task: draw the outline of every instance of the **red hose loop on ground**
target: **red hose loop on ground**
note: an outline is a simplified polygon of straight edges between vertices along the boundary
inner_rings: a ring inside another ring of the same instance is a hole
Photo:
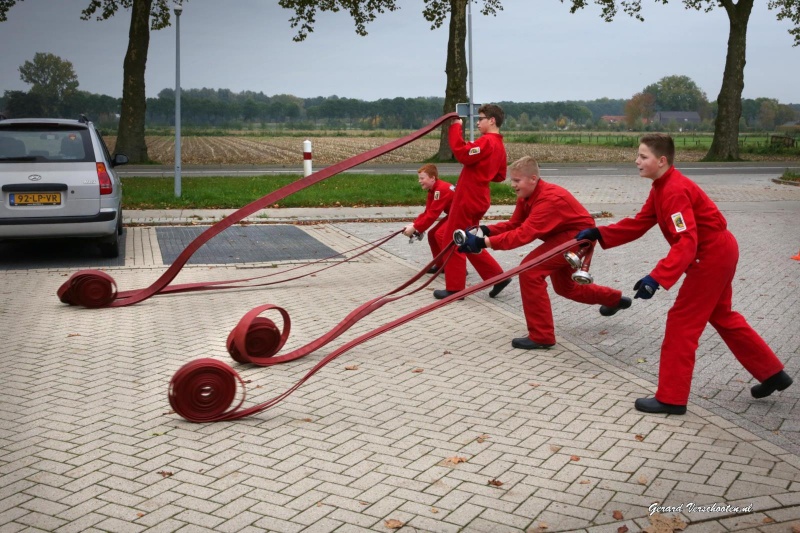
[[[428,269],[435,264],[446,264],[454,251],[452,243],[418,273],[400,286],[385,294],[372,299],[358,307],[350,313],[327,333],[303,346],[283,355],[272,354],[267,357],[250,357],[246,361],[237,351],[236,355],[229,350],[232,357],[237,361],[241,363],[249,362],[261,366],[271,366],[295,360],[314,352],[339,337],[361,319],[376,310],[389,303],[418,292],[430,284],[439,274],[430,277],[422,284],[416,288],[404,294],[398,294],[425,275]],[[245,322],[245,316],[256,316],[266,305],[252,310],[241,319],[240,323]],[[284,318],[284,324],[289,324],[288,313]],[[242,341],[236,341],[236,348],[240,346]],[[288,331],[284,331],[284,335],[288,336]],[[232,335],[228,335],[229,342]],[[282,308],[277,308],[283,313]]]
[[[117,297],[117,285],[111,276],[99,270],[83,270],[75,273],[59,287],[57,294],[61,302],[71,305],[82,306],[88,308],[99,308],[104,307],[111,303]]]
[[[242,317],[236,327],[232,329],[227,338],[226,345],[229,353],[234,360],[241,363],[253,363],[265,366],[264,361],[278,353],[288,339],[291,324],[289,315],[284,309],[273,305],[269,304],[254,308]],[[274,309],[280,313],[283,319],[283,330],[282,333],[271,319],[257,316],[264,311]]]
[[[593,244],[587,240],[570,240],[535,258],[494,277],[464,289],[445,298],[432,303],[376,328],[342,345],[320,361],[290,388],[279,395],[266,402],[240,410],[238,408],[228,411],[216,418],[201,420],[205,422],[241,419],[268,409],[283,400],[314,375],[319,370],[344,353],[374,337],[430,312],[517,275],[522,272],[550,261],[564,260],[562,255],[569,251],[576,251],[579,247]],[[383,304],[406,295],[390,299],[380,297],[364,304],[352,312],[335,330],[344,324],[348,328],[357,320],[374,310],[376,303]],[[406,287],[421,276],[434,263],[435,259],[419,273],[401,287],[387,294],[391,295]],[[320,340],[325,338],[329,333],[305,346],[317,348],[325,343],[317,344]],[[450,243],[441,254],[454,252],[454,244]],[[175,408],[176,412],[188,420],[194,422],[200,421],[185,416]],[[199,394],[189,390],[181,390],[174,393]],[[172,403],[173,388],[170,387],[170,402]],[[435,277],[435,275],[422,286],[427,286]],[[301,355],[305,355],[314,350],[309,350]],[[278,357],[272,357],[270,361],[275,361]],[[236,378],[240,377],[231,369]],[[417,292],[421,287],[409,293]],[[218,364],[217,360],[208,360]]]
[[[169,400],[173,410],[187,420],[194,422],[207,422],[224,419],[226,414],[237,411],[244,401],[245,391],[244,383],[241,378],[230,366],[211,358],[202,358],[188,363],[183,366],[175,373],[170,382],[169,391]],[[231,409],[236,393],[237,388],[236,384],[237,380],[242,386],[243,391],[241,400],[235,408]]]
[[[457,113],[448,113],[413,133],[379,147],[355,156],[300,179],[269,194],[243,207],[211,226],[192,241],[161,276],[150,286],[141,290],[127,291],[103,307],[120,307],[138,303],[160,292],[173,280],[195,252],[204,244],[221,232],[262,209],[272,205],[283,198],[325,179],[399,148],[431,132],[448,120],[458,117]]]

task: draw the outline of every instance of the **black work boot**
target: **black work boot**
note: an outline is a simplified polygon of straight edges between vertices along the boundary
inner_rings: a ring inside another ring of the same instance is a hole
[[[512,341],[512,347],[516,348],[529,350],[536,349],[548,349],[555,345],[553,344],[542,344],[532,340],[527,337],[522,337],[520,338],[514,338]]]
[[[442,289],[438,290],[434,290],[433,293],[434,298],[439,299],[444,299],[461,291],[450,291]],[[463,298],[458,299],[463,301]]]
[[[600,307],[599,311],[602,316],[611,316],[617,313],[618,310],[623,309],[627,309],[631,307],[632,301],[629,297],[622,296],[619,302],[616,306],[612,307],[604,305]]]
[[[499,295],[501,291],[505,288],[511,283],[511,278],[497,283],[494,285],[489,294],[490,298],[494,298]]]
[[[763,398],[768,396],[777,390],[782,391],[789,387],[793,382],[792,378],[783,370],[778,373],[770,377],[761,383],[752,387],[751,390],[751,395],[755,398]]]
[[[682,415],[686,413],[687,409],[686,405],[676,405],[663,403],[654,398],[640,398],[635,401],[635,409],[639,411],[650,413],[660,413]]]

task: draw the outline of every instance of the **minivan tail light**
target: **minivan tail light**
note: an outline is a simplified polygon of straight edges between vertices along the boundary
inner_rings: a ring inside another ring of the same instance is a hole
[[[96,163],[98,180],[99,184],[100,195],[112,194],[113,190],[112,182],[110,176],[107,171],[104,163]]]

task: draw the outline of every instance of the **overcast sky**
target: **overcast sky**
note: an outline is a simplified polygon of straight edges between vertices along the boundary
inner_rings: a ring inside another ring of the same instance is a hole
[[[474,102],[590,100],[604,97],[626,99],[667,75],[687,75],[714,101],[722,81],[729,24],[724,10],[718,8],[709,13],[686,10],[678,0],[665,5],[643,0],[643,23],[620,12],[612,23],[603,22],[594,4],[571,16],[567,5],[555,0],[504,0],[505,9],[495,17],[483,17],[473,2]],[[275,0],[187,0],[180,22],[182,88],[225,88],[237,92],[248,90],[271,95],[288,93],[301,97],[332,96],[372,100],[397,97],[444,96],[447,27],[432,31],[422,15],[423,0],[404,0],[400,11],[384,14],[367,27],[369,36],[358,37],[347,13],[318,15],[315,30],[304,43],[294,43],[288,21],[292,13],[279,7]],[[124,10],[106,22],[80,21],[80,12],[90,0],[25,0],[9,10],[7,22],[0,24],[0,91],[30,89],[19,78],[18,67],[39,52],[49,52],[73,63],[82,90],[121,97],[123,65],[131,14]],[[789,21],[779,21],[764,0],[756,1],[749,26],[744,98],[771,97],[783,103],[800,103],[800,47],[793,47]],[[146,96],[155,97],[163,88],[175,88],[175,26],[152,33],[146,71]]]

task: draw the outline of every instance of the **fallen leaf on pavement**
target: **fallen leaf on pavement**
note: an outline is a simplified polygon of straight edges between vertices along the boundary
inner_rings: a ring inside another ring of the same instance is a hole
[[[629,529],[627,526],[623,525],[617,529],[617,533],[626,533],[630,530]]]
[[[558,445],[551,444],[550,446],[550,450],[555,453],[556,452],[560,451],[560,450],[562,447]]]
[[[641,442],[643,441],[645,437],[639,434],[638,434],[634,437],[637,441]]]
[[[444,462],[446,463],[457,464],[463,462],[467,462],[467,458],[463,457],[454,456],[454,457],[447,458]]]
[[[687,524],[677,517],[673,516],[668,517],[659,513],[655,513],[649,517],[651,525],[643,529],[643,533],[672,533],[675,531],[682,531],[686,528]]]
[[[424,370],[421,368],[417,368],[411,371],[414,373],[422,373]]]
[[[357,365],[347,365],[349,366],[345,366],[345,370],[356,370],[360,367]]]
[[[644,475],[640,475],[638,479],[638,483],[642,485],[647,485],[648,483],[648,479]]]
[[[496,479],[491,479],[487,484],[489,485],[496,486],[498,487],[503,485],[503,482],[500,481]]]
[[[430,509],[431,513],[436,514],[439,512],[438,509],[434,508],[432,508]]]
[[[575,455],[572,455],[570,458],[571,461],[580,461],[580,457]]]
[[[581,484],[589,484],[591,483],[590,480],[582,480],[578,483]]]
[[[164,478],[172,476],[175,473],[168,471],[160,471],[156,473],[160,474]]]
[[[645,363],[647,360],[644,358],[638,358],[637,361],[637,363]]]
[[[612,515],[615,520],[620,520],[624,519],[623,513],[621,511],[617,510],[616,510],[614,511],[613,511]]]
[[[385,528],[386,527],[390,529],[397,529],[402,528],[405,524],[402,522],[398,520],[394,519],[389,519],[384,521]]]
[[[475,440],[479,443],[482,443],[491,438],[490,437],[490,436],[486,434],[484,434],[480,436]]]

